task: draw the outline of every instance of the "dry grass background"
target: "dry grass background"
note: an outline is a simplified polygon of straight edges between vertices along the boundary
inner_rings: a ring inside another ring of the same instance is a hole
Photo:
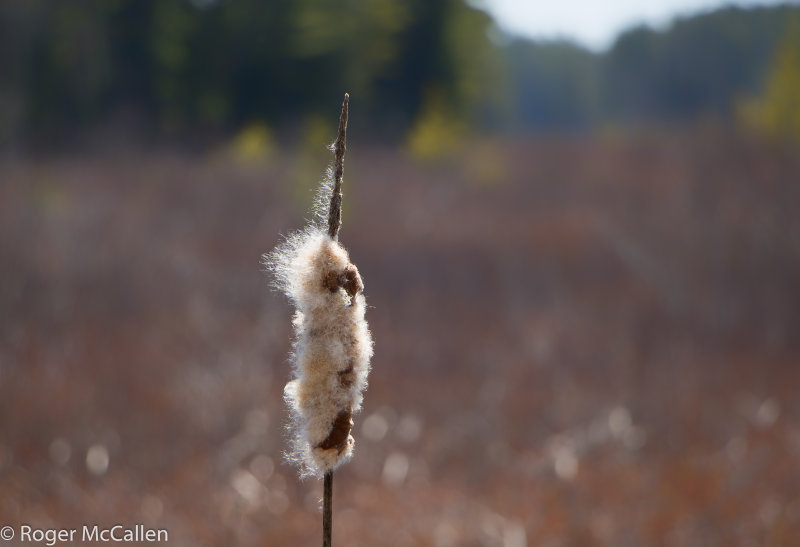
[[[800,158],[794,150],[731,136],[679,133],[612,139],[550,138],[473,143],[450,159],[420,166],[398,151],[353,143],[348,154],[343,237],[364,278],[376,348],[364,412],[356,417],[356,458],[336,474],[334,542],[343,545],[614,545],[792,545],[800,534],[800,222]],[[199,159],[177,154],[124,154],[5,162],[0,167],[0,509],[3,523],[72,528],[88,523],[167,527],[171,545],[317,545],[319,538],[321,482],[296,480],[295,470],[280,461],[286,445],[282,388],[288,377],[289,309],[259,267],[260,254],[275,246],[279,235],[299,226],[311,194],[296,187],[302,157],[287,150],[273,161],[244,165],[222,155]]]

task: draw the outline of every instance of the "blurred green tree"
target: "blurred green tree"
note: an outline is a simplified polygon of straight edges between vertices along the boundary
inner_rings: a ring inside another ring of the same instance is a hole
[[[798,6],[787,6],[746,8],[732,7],[676,20],[666,31],[657,31],[642,26],[622,33],[603,60],[604,109],[608,118],[626,121],[685,121],[709,114],[726,118],[733,114],[737,96],[756,92],[760,87],[764,72],[776,43],[792,14],[798,12]]]
[[[800,19],[796,18],[788,28],[775,52],[766,81],[764,91],[759,99],[744,103],[741,113],[746,123],[757,128],[769,135],[800,141]]]
[[[356,123],[370,124],[384,134],[399,136],[412,124],[429,89],[438,88],[459,117],[469,117],[479,104],[488,104],[483,88],[486,72],[491,70],[493,49],[485,35],[491,18],[460,0],[376,0],[372,2],[320,0],[76,0],[72,2],[35,1],[0,4],[0,97],[6,98],[0,111],[7,138],[22,133],[34,142],[45,144],[69,139],[121,115],[138,122],[148,133],[191,137],[207,131],[225,132],[257,122],[290,126],[330,108],[330,99],[350,90],[363,114]]]
[[[771,65],[770,105],[793,97],[791,71],[792,59],[790,51],[772,64],[772,54],[792,15],[800,12],[800,6],[728,8],[678,20],[662,32],[642,27],[624,32],[609,51],[600,55],[568,42],[537,42],[503,36],[486,13],[465,0],[157,0],[30,0],[0,3],[0,146],[18,143],[49,146],[80,141],[80,137],[110,130],[147,138],[164,137],[202,143],[257,126],[272,135],[289,128],[296,136],[312,121],[330,111],[331,99],[348,90],[353,95],[355,133],[414,142],[413,149],[436,156],[435,142],[449,143],[442,150],[456,146],[470,127],[527,130],[541,128],[584,128],[598,123],[685,122],[710,114],[727,120],[737,97],[757,95]]]

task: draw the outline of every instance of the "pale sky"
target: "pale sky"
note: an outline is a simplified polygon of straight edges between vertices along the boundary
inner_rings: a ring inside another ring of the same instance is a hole
[[[668,24],[675,16],[689,15],[732,4],[744,6],[790,3],[798,4],[798,0],[791,2],[776,0],[741,0],[735,1],[711,0],[499,0],[473,0],[472,4],[482,6],[492,14],[500,27],[512,34],[541,39],[570,38],[597,51],[603,50],[610,46],[619,32],[636,24],[645,23],[658,28]]]

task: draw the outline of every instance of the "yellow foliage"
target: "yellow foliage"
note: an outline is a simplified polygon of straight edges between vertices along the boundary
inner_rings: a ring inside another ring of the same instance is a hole
[[[754,127],[771,136],[800,140],[800,44],[797,39],[800,34],[800,24],[789,25],[786,36],[776,51],[763,94],[758,100],[746,102],[741,105],[739,111],[740,118],[748,125]]]
[[[441,99],[437,97],[429,100],[418,116],[408,136],[408,148],[413,158],[419,161],[433,161],[450,157],[456,154],[463,144],[467,129],[465,123],[455,118],[448,110]]]
[[[234,158],[243,163],[250,163],[268,160],[274,154],[276,146],[274,137],[266,124],[262,123],[251,123],[240,130],[233,140],[231,148]]]

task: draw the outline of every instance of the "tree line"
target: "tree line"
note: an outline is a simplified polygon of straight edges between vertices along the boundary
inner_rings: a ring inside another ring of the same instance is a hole
[[[345,90],[351,93],[360,115],[353,120],[378,138],[401,139],[420,118],[434,114],[464,126],[498,130],[582,129],[605,124],[680,122],[705,117],[730,118],[744,99],[762,97],[777,61],[779,45],[800,13],[800,6],[729,8],[677,20],[661,31],[641,26],[622,33],[608,51],[597,54],[571,42],[540,42],[499,35],[490,16],[462,0],[270,0],[30,0],[0,3],[0,145],[16,142],[49,145],[67,141],[115,122],[149,137],[212,138],[232,132],[253,121],[288,130],[310,117],[327,113]]]

